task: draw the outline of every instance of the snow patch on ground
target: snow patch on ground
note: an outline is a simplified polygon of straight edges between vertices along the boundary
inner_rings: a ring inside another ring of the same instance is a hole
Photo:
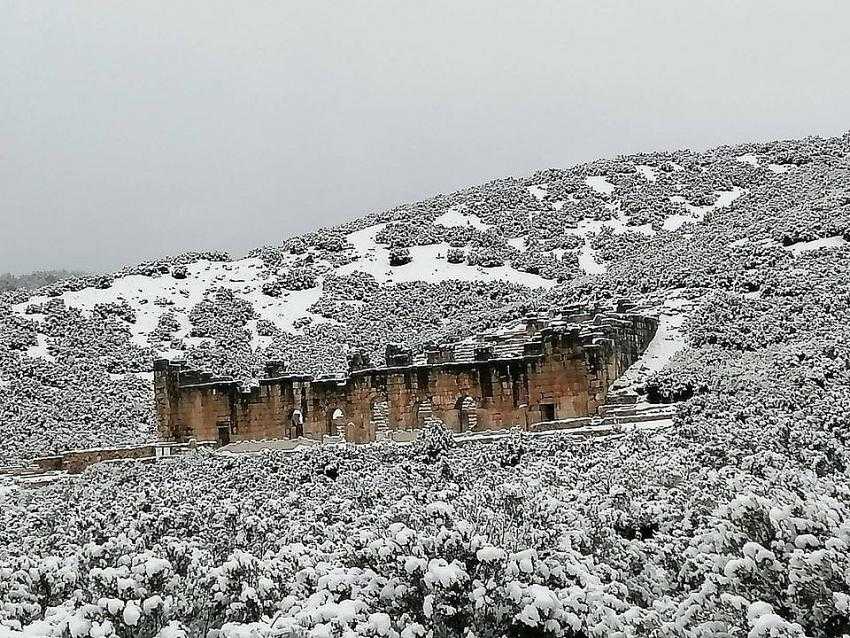
[[[621,211],[615,211],[616,213],[610,220],[598,220],[587,218],[579,220],[575,228],[565,229],[566,234],[584,237],[600,232],[605,228],[610,228],[615,234],[636,233],[651,235],[656,234],[650,224],[646,224],[638,226],[628,226],[628,216]]]
[[[67,626],[73,622],[72,612],[64,606],[59,606],[55,607],[48,607],[45,613],[45,618],[32,623],[23,627],[21,631],[13,630],[3,625],[0,625],[0,638],[45,638],[51,636],[58,636],[63,635],[58,628]],[[84,635],[94,635],[88,632]]]
[[[375,253],[380,250],[386,250],[385,246],[378,244],[375,238],[378,233],[385,228],[386,223],[380,223],[351,233],[347,235],[347,240],[353,247],[355,254],[362,258]]]
[[[620,212],[619,216],[614,218],[609,221],[602,223],[613,229],[614,234],[635,233],[651,236],[657,234],[650,223],[648,223],[636,226],[628,226],[628,217],[625,213]]]
[[[594,190],[602,194],[612,194],[616,186],[608,182],[606,176],[590,176],[585,179],[585,183]]]
[[[615,234],[621,234],[629,232],[651,235],[656,234],[649,223],[639,226],[627,226],[628,217],[621,211],[609,220],[580,219],[576,227],[565,231],[568,234],[584,238],[585,242],[579,253],[579,265],[586,274],[601,274],[607,271],[605,265],[598,262],[595,257],[596,253],[590,246],[590,237],[606,228],[611,228]],[[563,250],[559,254],[553,250],[560,260],[563,255]]]
[[[635,167],[638,172],[648,181],[653,182],[657,181],[657,174],[654,168],[650,166],[646,165],[637,165],[636,163]]]
[[[108,373],[109,378],[114,381],[121,380],[128,376],[133,376],[149,383],[153,383],[153,372],[134,372],[125,374],[115,373]],[[181,352],[176,352],[172,358],[179,359],[183,353]]]
[[[830,237],[817,239],[811,241],[799,242],[784,247],[788,250],[790,250],[795,257],[802,253],[820,249],[827,249],[836,248],[848,245],[850,243],[841,236],[832,236]]]
[[[29,347],[26,351],[26,355],[31,358],[41,358],[48,361],[53,362],[55,361],[55,357],[50,354],[48,348],[48,336],[39,333],[37,336],[37,344]]]
[[[771,163],[766,165],[766,168],[770,171],[777,174],[785,173],[794,168],[794,164],[779,164]],[[750,153],[751,154],[745,154],[737,157],[736,160],[740,162],[749,164],[755,167],[761,166],[759,158],[755,155]]]
[[[251,320],[246,323],[246,328],[249,332],[251,336],[250,345],[251,349],[255,352],[260,349],[269,347],[273,339],[272,337],[264,336],[259,336],[257,329],[257,320]]]
[[[528,188],[529,193],[539,201],[543,200],[547,194],[546,184],[542,184],[538,185],[533,185]]]
[[[295,291],[289,291],[283,294],[279,298],[269,297],[263,293],[260,286],[237,295],[252,304],[255,312],[260,319],[265,319],[273,323],[281,330],[285,332],[299,332],[293,325],[296,320],[303,317],[311,318],[313,323],[328,322],[329,320],[317,314],[309,312],[308,308],[319,300],[323,291],[323,280],[318,278],[316,287],[308,289]]]
[[[768,164],[768,170],[774,173],[778,174],[782,174],[790,171],[796,166],[792,164]]]
[[[18,488],[11,479],[7,479],[3,477],[0,477],[0,501],[10,494],[14,493]]]
[[[447,243],[411,247],[409,251],[412,259],[409,263],[395,267],[389,266],[389,249],[375,242],[375,237],[385,224],[380,224],[349,234],[348,239],[354,246],[358,257],[355,261],[335,269],[337,275],[347,275],[357,271],[369,273],[382,283],[400,283],[418,281],[437,283],[449,280],[472,281],[507,281],[523,285],[531,288],[552,287],[556,282],[534,274],[518,271],[506,265],[492,268],[484,268],[463,263],[454,264],[447,261],[445,257],[450,247]]]
[[[483,222],[478,216],[473,214],[465,214],[453,209],[449,209],[434,220],[434,224],[446,227],[458,227],[469,226],[477,228],[481,230],[485,230],[491,227]]]
[[[131,342],[141,347],[149,347],[148,335],[155,330],[162,315],[171,311],[181,327],[172,335],[188,344],[192,326],[189,317],[190,310],[215,288],[225,288],[233,291],[235,296],[251,303],[259,317],[270,320],[282,331],[294,331],[293,322],[300,317],[309,316],[317,323],[326,319],[308,312],[307,308],[317,301],[322,291],[321,287],[287,293],[278,298],[270,297],[262,293],[262,285],[269,280],[262,276],[263,262],[257,257],[228,262],[213,262],[202,260],[186,265],[186,279],[176,279],[170,274],[153,277],[142,275],[132,275],[116,278],[110,287],[105,289],[91,288],[66,292],[60,296],[67,307],[80,310],[84,316],[89,316],[97,304],[126,302],[135,312],[137,318],[130,326]],[[26,315],[25,310],[29,305],[47,302],[49,297],[35,296],[13,308],[17,313],[32,319],[36,315]],[[30,349],[31,355],[50,359],[41,339],[38,345]]]
[[[591,248],[589,242],[586,241],[583,245],[579,253],[578,260],[579,265],[586,274],[603,274],[608,271],[606,266],[596,260],[596,251]]]
[[[0,625],[0,638],[28,638],[28,636],[21,632],[13,630],[3,625]],[[29,634],[30,637],[34,634]],[[50,634],[44,634],[45,636]]]
[[[695,206],[685,203],[686,200],[680,196],[676,196],[669,198],[676,203],[682,203],[689,214],[676,214],[670,215],[664,222],[662,227],[666,230],[673,231],[678,230],[684,223],[697,223],[702,221],[707,213],[716,209],[728,206],[736,199],[745,193],[745,189],[735,186],[732,190],[726,191],[714,191],[718,196],[717,200],[714,205],[704,206]]]
[[[759,160],[757,156],[751,153],[747,153],[739,156],[734,159],[739,162],[749,164],[754,167],[759,167]]]
[[[205,345],[213,345],[215,341],[212,337],[198,337],[188,336],[183,339],[183,344],[189,347],[197,348],[201,347]]]
[[[525,252],[527,248],[526,243],[526,238],[522,237],[518,237],[514,238],[508,239],[506,243],[514,248],[520,252]]]

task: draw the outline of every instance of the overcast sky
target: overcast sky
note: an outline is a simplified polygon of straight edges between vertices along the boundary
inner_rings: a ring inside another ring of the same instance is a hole
[[[222,249],[239,254],[259,245],[280,243],[285,237],[405,202],[500,177],[622,153],[679,147],[701,148],[740,141],[839,134],[850,128],[850,3],[843,0],[611,2],[386,1],[203,1],[0,0],[0,271],[61,267],[103,270],[185,250]]]

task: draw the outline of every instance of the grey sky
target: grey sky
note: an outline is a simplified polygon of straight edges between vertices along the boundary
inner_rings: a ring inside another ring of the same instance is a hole
[[[273,2],[45,0],[0,0],[0,271],[58,267],[104,269],[189,249],[225,249],[236,253],[368,212],[499,177],[625,152],[678,147],[700,148],[745,140],[840,134],[850,127],[850,2],[837,1],[502,2],[493,1]]]

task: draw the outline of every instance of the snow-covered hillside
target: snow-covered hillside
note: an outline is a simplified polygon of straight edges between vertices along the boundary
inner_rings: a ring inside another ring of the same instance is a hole
[[[644,403],[675,405],[674,424],[659,430],[612,432],[593,440],[558,432],[532,439],[515,432],[496,441],[453,447],[454,440],[436,425],[412,445],[382,444],[229,457],[203,452],[150,465],[133,462],[95,466],[81,476],[36,489],[0,481],[0,636],[270,637],[275,636],[480,636],[839,637],[850,631],[850,136],[740,145],[702,152],[645,153],[498,181],[365,216],[232,259],[221,254],[189,254],[130,267],[113,275],[67,281],[33,292],[14,291],[0,296],[0,463],[21,463],[34,455],[86,445],[129,443],[153,437],[150,374],[154,358],[164,355],[244,379],[257,375],[267,358],[286,359],[293,370],[321,373],[344,369],[347,349],[362,349],[380,363],[386,341],[405,341],[413,348],[499,330],[528,313],[557,312],[562,306],[628,298],[658,311],[661,328],[643,358],[616,385],[640,392]]]
[[[681,152],[642,154],[503,180],[362,217],[339,227],[324,229],[233,259],[221,254],[189,254],[139,265],[111,275],[72,280],[31,293],[16,291],[0,296],[0,429],[0,462],[18,462],[33,455],[91,445],[137,442],[152,437],[150,374],[153,360],[161,356],[186,358],[191,365],[247,379],[257,375],[268,358],[286,359],[293,370],[321,373],[343,370],[348,349],[363,349],[380,362],[385,342],[405,340],[415,349],[430,341],[459,340],[500,326],[530,309],[546,312],[569,300],[622,296],[662,304],[669,289],[685,289],[690,296],[716,287],[730,293],[758,294],[763,266],[786,265],[818,248],[840,255],[847,231],[847,208],[841,197],[846,168],[847,137],[828,140],[816,139],[725,147],[702,153]]]

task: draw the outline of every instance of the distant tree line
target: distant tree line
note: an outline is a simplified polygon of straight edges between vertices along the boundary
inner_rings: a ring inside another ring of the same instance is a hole
[[[34,289],[66,279],[80,276],[86,273],[77,271],[61,270],[44,270],[25,274],[15,275],[9,272],[0,274],[0,292],[4,292],[17,289]]]

